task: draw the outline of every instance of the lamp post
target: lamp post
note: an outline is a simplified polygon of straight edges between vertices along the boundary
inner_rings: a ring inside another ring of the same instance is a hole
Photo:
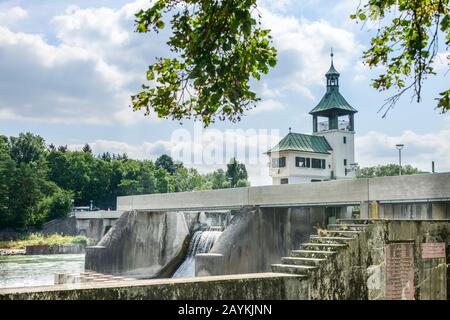
[[[170,178],[166,177],[167,186],[166,190],[167,192],[165,193],[170,193],[169,189],[170,183],[169,179]]]
[[[396,148],[398,149],[399,153],[399,176],[403,175],[402,174],[402,170],[401,157],[401,150],[403,149],[404,145],[405,144],[396,144]]]

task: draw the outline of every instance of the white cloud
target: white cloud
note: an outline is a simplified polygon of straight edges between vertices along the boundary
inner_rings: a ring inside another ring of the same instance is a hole
[[[249,115],[254,114],[256,114],[266,112],[279,111],[284,109],[284,107],[282,103],[276,100],[272,99],[264,99],[256,105],[256,107],[252,109],[248,112]]]
[[[436,57],[434,63],[434,68],[435,68],[437,72],[442,72],[445,74],[447,74],[449,72],[450,68],[450,54],[445,52],[439,52]]]
[[[401,143],[405,145],[402,151],[402,163],[411,165],[426,171],[431,171],[431,162],[435,161],[437,171],[450,171],[450,146],[449,142],[450,136],[450,120],[449,125],[435,133],[418,134],[411,130],[407,130],[396,136],[390,136],[381,132],[372,131],[363,136],[357,137],[355,142],[356,160],[361,166],[372,166],[391,163],[398,163],[398,152],[394,145]]]
[[[3,8],[1,12],[0,10],[0,25],[3,26],[8,26],[16,23],[16,22],[25,18],[28,16],[28,12],[24,9],[22,7],[16,6],[10,8],[4,9]]]
[[[59,43],[50,43],[43,35],[17,32],[0,25],[0,100],[0,119],[12,119],[24,121],[34,121],[52,123],[83,123],[92,124],[133,123],[144,119],[142,112],[134,112],[129,108],[131,95],[139,91],[140,83],[144,80],[146,67],[150,61],[145,61],[146,57],[155,55],[162,46],[158,43],[156,47],[143,36],[133,32],[134,13],[140,7],[148,6],[151,2],[139,0],[115,10],[110,8],[82,9],[75,6],[68,7],[65,13],[52,19],[51,24],[55,29]],[[22,9],[12,8],[10,16],[24,17],[27,13]]]
[[[361,51],[361,46],[357,41],[352,33],[344,29],[336,27],[323,20],[312,21],[302,18],[274,13],[266,9],[261,8],[263,26],[272,30],[274,44],[278,51],[278,65],[270,76],[271,90],[282,91],[285,95],[292,91],[299,93],[305,97],[312,100],[314,97],[311,90],[316,87],[324,85],[324,75],[329,67],[330,55],[330,48],[333,47],[335,54],[335,65],[339,71],[344,71],[351,67],[357,59],[357,53]]]

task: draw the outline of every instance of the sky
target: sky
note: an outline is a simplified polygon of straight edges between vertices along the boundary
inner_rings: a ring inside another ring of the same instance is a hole
[[[0,134],[10,136],[29,131],[43,136],[48,144],[65,145],[76,151],[86,143],[90,144],[95,153],[105,152],[126,153],[134,159],[154,159],[163,153],[172,154],[179,148],[190,148],[192,156],[178,159],[204,172],[224,166],[229,152],[219,152],[232,137],[237,144],[232,149],[240,159],[239,148],[243,146],[250,150],[242,158],[248,169],[252,185],[270,184],[264,150],[276,142],[273,137],[283,137],[291,127],[293,132],[310,133],[312,129],[311,117],[308,113],[318,103],[325,91],[325,73],[330,65],[330,47],[334,50],[334,65],[341,74],[340,91],[351,105],[359,111],[355,117],[355,146],[356,162],[362,167],[397,162],[398,154],[394,144],[405,143],[401,161],[427,171],[431,171],[431,161],[435,161],[437,172],[450,171],[450,114],[441,114],[434,107],[438,93],[448,88],[450,76],[447,54],[443,46],[435,65],[438,75],[428,79],[423,88],[423,99],[419,104],[411,100],[411,94],[407,93],[384,119],[378,111],[389,94],[378,92],[370,86],[370,82],[380,70],[370,70],[362,62],[362,52],[367,49],[376,25],[361,26],[348,18],[359,2],[352,0],[331,1],[327,0],[259,0],[263,26],[272,30],[274,44],[278,50],[278,65],[259,81],[252,81],[252,86],[262,101],[238,123],[216,122],[198,138],[202,126],[191,121],[175,121],[144,116],[143,112],[133,112],[130,106],[130,96],[138,92],[145,79],[146,68],[158,57],[168,55],[166,42],[170,32],[164,31],[158,35],[134,33],[134,14],[140,9],[149,7],[152,1],[86,0],[80,1],[52,0],[0,1]],[[211,161],[203,157],[214,149],[210,157],[224,161]],[[259,139],[247,138],[256,133]]]

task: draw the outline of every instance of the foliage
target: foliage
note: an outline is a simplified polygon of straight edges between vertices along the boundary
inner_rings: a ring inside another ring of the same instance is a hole
[[[142,91],[131,98],[134,110],[145,109],[147,116],[152,110],[160,117],[180,120],[184,118],[200,118],[206,127],[217,118],[221,120],[239,121],[244,111],[252,107],[258,99],[249,84],[251,78],[258,79],[276,65],[276,50],[271,45],[270,30],[261,29],[260,17],[255,0],[237,0],[215,1],[193,0],[159,0],[149,9],[140,11],[136,14],[137,32],[144,33],[153,30],[157,32],[165,27],[164,18],[171,16],[171,36],[167,43],[170,49],[177,57],[158,58],[156,62],[148,67],[147,78],[151,83],[142,85]]]
[[[362,168],[356,167],[356,174],[357,178],[368,178],[388,176],[394,176],[399,175],[399,165],[395,164],[390,164],[386,165],[381,165],[373,167],[368,167]],[[406,175],[426,173],[422,171],[409,165],[404,165],[406,166],[402,166],[402,175]]]
[[[16,162],[21,163],[26,163],[26,164],[39,161],[42,157],[44,153],[45,149],[44,139],[42,137],[34,135],[28,132],[26,133],[20,133],[18,137],[11,137],[9,140],[9,151],[11,156]]]
[[[164,154],[157,158],[157,159],[155,162],[155,166],[158,168],[162,168],[166,170],[169,174],[173,175],[175,172],[175,165],[171,157],[165,154]]]
[[[359,21],[375,20],[379,22],[388,21],[387,25],[381,25],[378,29],[377,35],[372,39],[370,48],[364,52],[365,63],[370,67],[383,66],[385,71],[375,79],[372,84],[374,88],[381,91],[388,90],[393,87],[398,89],[398,93],[387,100],[382,109],[387,106],[384,116],[395,104],[403,93],[412,88],[417,101],[421,101],[421,91],[424,80],[429,76],[435,74],[433,64],[436,59],[439,47],[439,36],[443,35],[447,51],[450,46],[450,0],[400,0],[396,1],[390,0],[368,0],[364,5],[359,7],[356,13],[350,17]],[[443,114],[450,109],[450,89],[440,93],[437,106]],[[450,62],[450,57],[448,53],[447,58]]]
[[[92,153],[92,149],[89,144],[85,144],[83,148],[82,149],[83,152]]]
[[[227,166],[227,169],[226,176],[232,188],[239,187],[244,187],[249,185],[248,180],[247,182],[248,177],[246,169],[244,164],[240,163],[234,158],[232,158]]]
[[[72,204],[76,206],[87,206],[93,200],[95,208],[115,208],[117,196],[229,188],[248,184],[245,166],[240,164],[226,174],[223,169],[202,176],[195,168],[187,168],[176,162],[169,155],[163,155],[154,162],[147,160],[141,161],[130,159],[126,154],[120,155],[105,153],[95,158],[91,149],[86,147],[84,151],[70,151],[65,147],[45,146],[44,141],[41,137],[27,134],[17,138],[0,136],[0,229],[7,227],[21,229],[29,227],[37,227],[50,220],[65,217],[70,211]],[[12,157],[11,149],[14,144],[14,155],[34,155]],[[28,143],[10,143],[20,140]],[[40,146],[31,148],[30,144]],[[233,186],[229,181],[233,176],[232,180]]]
[[[65,236],[58,234],[47,235],[37,234],[32,234],[24,238],[24,239],[12,241],[0,241],[0,248],[13,249],[25,249],[26,246],[39,245],[50,245],[73,244],[78,244],[89,245],[89,239],[84,236]]]

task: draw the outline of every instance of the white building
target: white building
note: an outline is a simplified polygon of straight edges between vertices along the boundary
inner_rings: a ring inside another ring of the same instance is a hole
[[[313,118],[313,131],[312,135],[290,132],[275,146],[267,152],[270,158],[270,174],[273,184],[293,184],[338,179],[355,178],[354,141],[354,115],[357,111],[346,101],[339,91],[339,74],[333,66],[333,54],[331,54],[331,67],[326,74],[327,84],[327,90],[324,96],[316,107],[309,112]],[[323,122],[319,122],[319,118],[325,118]],[[347,119],[339,119],[343,116]]]

